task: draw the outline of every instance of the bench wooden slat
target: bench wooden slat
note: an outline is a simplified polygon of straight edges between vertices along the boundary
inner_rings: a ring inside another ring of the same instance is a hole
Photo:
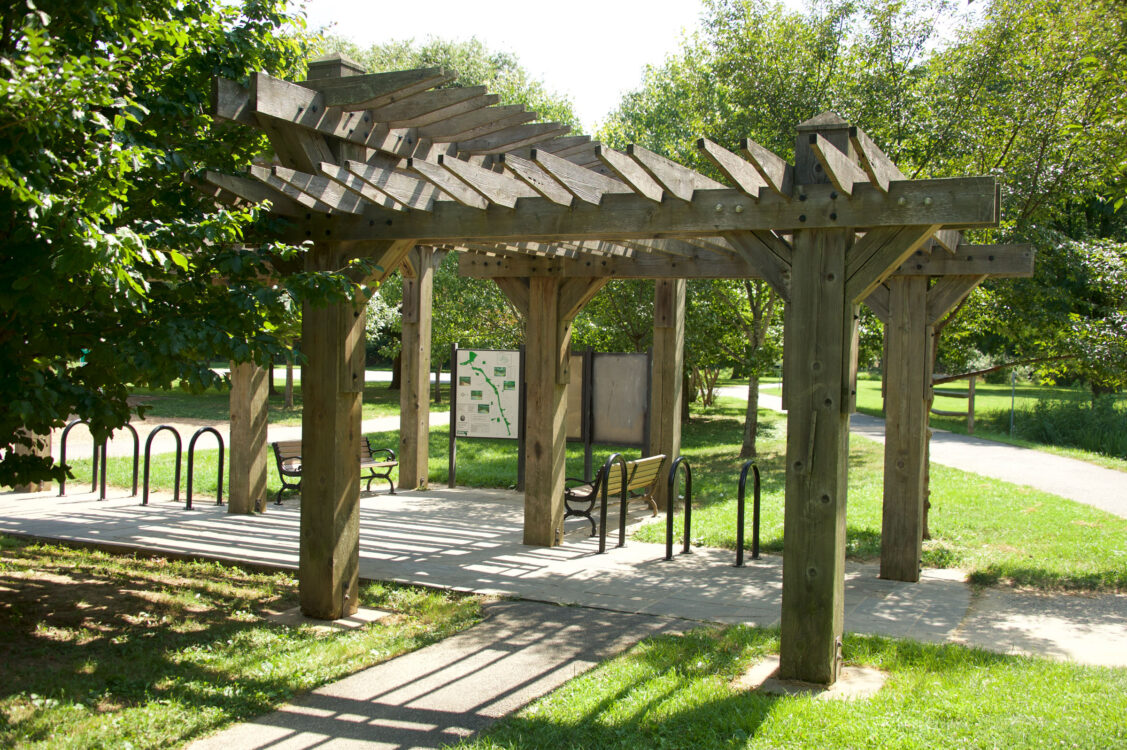
[[[597,532],[595,520],[591,514],[594,507],[601,497],[603,484],[606,484],[608,502],[621,497],[623,480],[623,467],[616,463],[609,466],[609,476],[604,476],[602,466],[592,482],[565,489],[565,517],[586,517],[592,525],[592,536]],[[647,502],[656,516],[657,508],[652,497],[666,457],[663,454],[625,462],[626,491],[633,494],[627,500]]]

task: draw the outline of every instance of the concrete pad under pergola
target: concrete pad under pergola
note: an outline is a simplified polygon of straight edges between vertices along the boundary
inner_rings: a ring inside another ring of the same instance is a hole
[[[699,145],[732,187],[636,146],[620,153],[550,123],[512,124],[510,109],[478,89],[433,88],[451,80],[440,68],[369,75],[339,56],[311,64],[309,80],[297,85],[257,73],[247,87],[225,80],[216,81],[215,116],[263,129],[275,149],[276,163],[240,176],[208,174],[218,198],[271,203],[271,211],[287,223],[279,238],[295,243],[311,242],[304,264],[308,270],[336,270],[353,258],[367,258],[377,270],[364,283],[405,268],[405,374],[428,372],[430,275],[435,252],[458,251],[461,274],[494,279],[527,320],[525,544],[556,545],[562,526],[566,397],[571,320],[609,278],[656,278],[654,450],[677,456],[685,278],[765,278],[785,298],[784,376],[788,426],[781,677],[830,685],[838,675],[842,634],[848,417],[854,406],[857,306],[873,297],[900,320],[901,298],[932,302],[926,282],[901,282],[906,263],[917,257],[958,270],[950,276],[982,277],[974,251],[960,252],[958,229],[993,226],[997,221],[997,181],[992,177],[909,181],[863,132],[828,112],[797,126],[794,165],[748,140],[738,155],[704,139]],[[301,571],[302,609],[311,616],[336,619],[356,608],[358,455],[363,342],[363,301],[304,310],[305,388]],[[404,378],[401,450],[407,487],[425,484],[427,390]],[[933,286],[936,310],[967,286],[940,283]],[[926,435],[926,415],[909,419],[909,431]],[[259,471],[258,465],[232,458],[232,471]],[[1028,252],[1022,248],[994,253],[1009,260]],[[906,341],[922,337],[916,326],[907,328]],[[232,510],[249,508],[248,500],[232,499]],[[925,364],[911,356],[913,373]],[[908,518],[903,539],[913,538]]]

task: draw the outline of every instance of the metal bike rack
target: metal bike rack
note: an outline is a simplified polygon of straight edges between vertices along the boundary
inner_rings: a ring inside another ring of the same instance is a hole
[[[684,525],[683,554],[691,554],[690,542],[691,536],[692,475],[691,468],[685,457],[681,456],[674,460],[669,471],[666,516],[666,553],[665,560],[673,560],[673,536],[675,505],[677,496],[675,492],[678,469],[683,467],[685,476],[684,515]]]
[[[60,464],[65,466],[66,460],[66,451],[67,439],[72,429],[80,424],[89,424],[84,420],[73,420],[63,430],[60,437]],[[91,492],[97,491],[98,483],[98,466],[99,446],[94,443],[92,462],[92,481]],[[65,496],[66,479],[64,475],[59,482],[59,497]]]
[[[735,567],[744,567],[744,539],[746,482],[749,471],[753,473],[753,523],[752,560],[759,560],[760,532],[761,482],[760,472],[755,460],[751,459],[746,462],[742,468],[739,482],[737,512],[737,546]]]
[[[149,435],[145,444],[144,467],[144,475],[142,505],[148,505],[150,473],[151,446],[156,436],[161,432],[167,430],[173,433],[176,443],[176,459],[174,479],[174,501],[178,501],[179,497],[182,445],[180,433],[173,427],[167,424],[158,426]]]
[[[91,493],[100,488],[99,500],[106,500],[106,484],[108,445],[112,435],[99,445],[95,444],[93,449],[92,464],[92,480]],[[136,497],[138,486],[140,441],[137,431],[130,423],[123,425],[133,435],[133,469],[132,496]],[[78,424],[89,424],[84,420],[74,420],[65,427],[61,435],[60,458],[60,464],[66,464],[66,442],[71,430]],[[65,475],[59,482],[59,497],[64,496],[66,482]]]
[[[627,477],[628,473],[625,460],[619,452],[608,457],[603,467],[603,477],[600,506],[599,554],[605,553],[606,544],[606,526],[607,518],[609,473],[614,463],[618,463],[621,468],[622,477],[621,484],[620,515],[619,542],[617,546],[622,548],[625,544],[625,532],[627,509],[628,481]]]
[[[190,439],[188,446],[186,489],[186,509],[191,510],[192,506],[194,462],[194,449],[196,441],[205,433],[210,433],[214,435],[218,442],[219,451],[216,505],[222,505],[224,457],[224,442],[220,433],[214,427],[206,426],[196,431]]]

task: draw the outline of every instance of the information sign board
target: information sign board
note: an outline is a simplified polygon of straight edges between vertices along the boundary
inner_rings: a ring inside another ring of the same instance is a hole
[[[515,350],[485,350],[457,349],[453,376],[456,393],[456,408],[454,433],[455,437],[518,439],[520,394],[520,352]]]

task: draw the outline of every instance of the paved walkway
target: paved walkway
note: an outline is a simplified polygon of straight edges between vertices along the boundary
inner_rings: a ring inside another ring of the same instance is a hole
[[[779,624],[782,559],[771,555],[737,570],[731,552],[700,548],[665,562],[663,546],[634,542],[599,556],[582,519],[572,519],[563,545],[549,549],[522,545],[523,496],[502,490],[440,489],[361,498],[360,573],[363,578],[442,587],[554,604],[581,605],[572,609],[514,609],[450,641],[346,679],[200,747],[248,748],[433,747],[456,739],[541,694],[642,635],[710,623],[743,623],[768,627]],[[1090,664],[1127,667],[1127,595],[1063,596],[998,589],[975,593],[958,570],[927,570],[918,584],[879,580],[876,565],[846,564],[845,630],[938,643],[964,643],[1003,653],[1029,653]],[[59,498],[50,492],[33,494],[0,493],[0,532],[91,543],[124,550],[137,549],[296,568],[301,504],[295,500],[257,516],[232,516],[222,507],[204,504],[189,512],[166,496],[145,507],[123,496],[100,502],[90,493]],[[590,654],[575,649],[575,635],[581,632],[606,646]],[[644,522],[649,517],[639,508],[630,523]]]
[[[1037,489],[1093,506],[1122,517],[1127,517],[1127,474],[1086,462],[1036,450],[1014,446],[933,428],[930,450],[930,460],[935,463]],[[884,419],[856,413],[851,416],[851,432],[884,444]],[[783,412],[780,396],[760,392],[759,407]],[[747,387],[729,386],[719,389],[721,395],[747,400]]]

